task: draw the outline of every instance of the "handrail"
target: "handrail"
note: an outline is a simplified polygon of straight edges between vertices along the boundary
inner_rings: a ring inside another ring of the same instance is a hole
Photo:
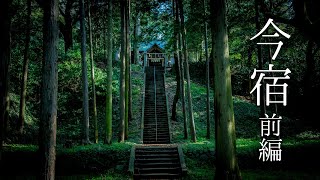
[[[155,117],[156,131],[156,143],[157,141],[157,106],[156,108],[157,105],[156,100],[157,102],[156,93],[157,93],[156,86],[156,76],[155,65],[154,68],[154,89],[155,87],[154,95],[155,99],[154,97],[155,103],[155,113],[154,111]]]
[[[181,145],[178,145],[178,151],[180,162],[181,172],[182,176],[185,176],[187,173],[187,169],[184,157],[183,152]]]
[[[168,98],[165,86],[166,84],[165,72],[163,75],[164,90],[164,91],[166,99],[166,105],[167,109],[166,107],[167,113],[167,119],[169,130],[169,137],[170,143],[172,138],[171,129],[171,124],[169,116],[169,109]]]
[[[128,171],[132,177],[133,174],[134,176],[134,168],[135,154],[135,148],[137,147],[133,146],[132,146],[130,154],[129,166]]]
[[[146,90],[145,92],[146,77],[146,71],[144,67],[144,81],[142,95],[142,109],[141,124],[141,141],[143,144],[143,139],[144,123],[144,116],[145,100],[145,94]]]

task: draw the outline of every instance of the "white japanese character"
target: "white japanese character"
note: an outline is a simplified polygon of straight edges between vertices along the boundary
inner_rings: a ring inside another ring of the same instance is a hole
[[[261,30],[260,32],[250,39],[251,40],[255,39],[256,38],[262,34],[269,26],[271,24],[280,34],[289,39],[290,37],[290,35],[284,32],[280,29],[273,23],[273,19],[270,19],[269,17],[269,19],[265,25]],[[273,56],[272,57],[273,60],[275,60],[283,44],[282,40],[277,43],[270,42],[264,43],[256,43],[259,45],[278,45],[276,50]],[[277,32],[272,35],[262,35],[262,37],[279,37],[279,34]]]
[[[261,158],[263,162],[266,161],[270,160],[271,161],[281,161],[281,151],[282,153],[281,147],[281,143],[282,139],[276,140],[266,140],[264,137],[261,143],[260,141],[260,145],[262,146],[260,150],[259,148],[260,155],[259,156],[259,161]]]
[[[276,84],[279,79],[289,79],[291,78],[287,75],[292,72],[287,68],[286,70],[272,70],[273,64],[269,64],[269,70],[258,70],[254,69],[254,71],[252,75],[251,74],[251,79],[254,79],[256,75],[257,72],[261,72],[261,73],[258,80],[256,84],[250,92],[251,95],[256,89],[257,91],[257,106],[260,106],[260,92],[261,82],[264,78],[265,81],[266,79],[273,80],[273,83],[271,84],[266,83],[266,105],[268,106],[272,103],[282,103],[285,107],[287,104],[287,87],[288,85],[286,83],[282,84]],[[284,77],[266,77],[265,73],[267,73],[268,72],[284,72]],[[271,101],[270,99],[270,95],[283,95],[283,99],[280,101]],[[274,92],[270,91],[270,87],[282,87],[282,92]]]
[[[271,136],[269,135],[279,136],[280,134],[280,122],[282,118],[280,115],[278,118],[275,118],[276,114],[273,114],[273,115],[270,119],[267,114],[265,114],[266,118],[259,118],[261,121],[261,136]]]

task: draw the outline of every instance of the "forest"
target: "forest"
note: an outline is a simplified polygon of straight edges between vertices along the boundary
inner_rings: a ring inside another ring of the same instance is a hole
[[[105,179],[109,180],[144,179],[229,180],[320,179],[319,165],[320,157],[320,124],[317,112],[320,100],[320,1],[316,0],[0,0],[0,179]]]

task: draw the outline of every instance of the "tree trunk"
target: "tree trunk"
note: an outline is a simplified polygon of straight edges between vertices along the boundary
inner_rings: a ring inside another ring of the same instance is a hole
[[[174,57],[175,64],[174,65],[176,77],[177,87],[176,85],[176,90],[172,105],[172,114],[171,118],[173,121],[177,121],[177,112],[176,114],[177,105],[180,95],[181,87],[180,89],[181,84],[180,79],[181,78],[180,63],[178,45],[178,31],[179,19],[177,19],[178,15],[178,12],[176,12],[177,8],[177,6],[175,0],[173,0],[172,3],[173,9],[174,23],[174,36],[175,40],[174,49],[175,50]],[[187,136],[186,129],[184,129],[185,135],[186,136]]]
[[[185,68],[185,72],[187,77],[187,86],[188,104],[188,109],[190,128],[191,140],[194,142],[196,142],[196,133],[194,120],[193,113],[192,99],[191,95],[190,80],[189,68],[188,57],[187,47],[186,38],[186,32],[184,22],[184,17],[182,0],[178,0],[179,2],[180,13],[181,27],[180,32],[181,30],[182,36],[182,46],[184,57]]]
[[[260,117],[264,117],[266,113],[266,109],[265,96],[264,94],[265,90],[264,86],[264,82],[262,79],[262,87],[261,85],[260,95],[257,94],[257,96],[260,96]],[[255,0],[255,16],[256,30],[257,34],[261,29],[260,27],[259,16],[259,0]],[[262,52],[261,45],[257,45],[258,57],[258,67],[261,71],[263,67],[263,63]],[[260,41],[260,37],[259,36],[257,41]]]
[[[187,123],[186,108],[185,99],[185,95],[184,76],[184,68],[183,64],[184,60],[183,53],[180,52],[182,44],[181,35],[181,22],[179,14],[179,0],[175,0],[176,2],[176,11],[175,16],[177,27],[176,44],[177,42],[177,57],[179,58],[180,74],[180,85],[181,93],[180,91],[181,96],[182,108],[183,117],[184,125],[184,139],[188,139]]]
[[[95,139],[95,143],[98,143],[98,126],[97,115],[96,98],[95,82],[94,65],[93,48],[92,30],[91,15],[91,4],[90,0],[88,2],[88,21],[89,35],[90,47],[90,51],[91,69],[91,76],[92,84],[93,102],[93,111],[94,115],[93,116],[94,120],[94,124],[95,130],[94,129]]]
[[[314,42],[313,40],[309,40],[307,45],[306,52],[306,69],[304,77],[304,92],[303,92],[305,103],[306,103],[304,107],[304,113],[305,121],[304,121],[306,125],[311,125],[311,121],[316,119],[313,118],[313,112],[317,112],[316,111],[317,108],[314,108],[314,106],[306,102],[313,98],[316,93],[313,92],[312,83],[313,85],[313,77],[315,77],[315,63],[313,51]]]
[[[103,38],[102,42],[103,46],[103,53],[104,57],[107,57],[107,39],[106,32],[107,34],[106,30],[107,26],[106,28],[106,22],[104,22],[103,29]]]
[[[175,95],[173,100],[172,109],[172,114],[171,118],[173,121],[177,121],[177,117],[176,113],[177,105],[180,95],[180,77],[179,73],[180,73],[178,62],[179,61],[178,56],[178,52],[177,49],[174,55],[175,63],[174,65],[176,77],[176,81],[177,83]]]
[[[74,1],[75,0],[67,0],[67,4],[66,5],[64,17],[65,22],[64,31],[63,29],[64,34],[65,50],[66,53],[71,47],[72,49],[73,44],[73,40],[72,25],[72,18],[71,14],[72,8]]]
[[[207,97],[206,107],[207,117],[207,139],[210,139],[210,127],[211,129],[210,122],[210,67],[209,69],[210,65],[208,51],[208,41],[207,37],[208,35],[207,30],[206,13],[206,0],[203,0],[204,16],[204,31],[205,47],[205,51],[206,67],[206,71],[207,85],[206,83]]]
[[[252,60],[253,50],[254,48],[250,45],[248,48],[248,57],[247,66],[250,70],[252,67]],[[252,86],[252,79],[250,78],[251,74],[250,72],[248,75],[248,92],[250,92],[251,91],[253,87]],[[249,93],[250,98],[253,99],[253,96]]]
[[[112,143],[112,76],[113,72],[112,67],[112,52],[113,46],[112,37],[113,25],[112,12],[113,4],[112,0],[108,0],[108,12],[107,19],[108,25],[107,29],[108,41],[108,48],[107,67],[107,86],[106,105],[106,136],[105,143],[110,144]]]
[[[11,4],[12,0],[4,0],[0,1],[0,22],[2,30],[2,33],[0,33],[0,40],[1,38],[0,45],[0,163],[2,159],[2,149],[4,137],[4,131],[5,115],[6,99],[8,95],[9,77],[10,52],[10,45],[11,41],[10,36],[10,26],[11,22],[9,14],[9,8]],[[2,165],[2,162],[1,164],[0,169]]]
[[[125,74],[125,140],[129,139],[128,138],[128,133],[129,115],[129,99],[130,81],[130,49],[130,21],[129,23],[130,17],[130,0],[125,0],[127,1],[125,15],[125,19],[126,24],[125,29],[126,27],[125,34],[126,41],[125,54],[126,63]]]
[[[125,56],[126,48],[126,21],[125,17],[126,11],[126,0],[122,0],[120,1],[121,21],[121,43],[120,62],[120,103],[119,101],[120,109],[120,114],[119,133],[119,142],[124,142],[125,138],[125,119],[126,109],[125,104],[126,106],[125,95],[126,94],[125,87],[126,89],[125,82],[125,78],[126,72],[125,74],[126,68],[126,54]]]
[[[136,14],[134,28],[134,43],[133,47],[134,55],[134,64],[137,64],[139,61],[139,47],[140,31],[140,10],[137,6],[139,5],[136,5]]]
[[[226,180],[233,179],[241,179],[236,157],[236,148],[235,125],[232,96],[231,77],[229,58],[228,37],[226,23],[226,4],[225,0],[214,0],[211,7],[212,11],[212,46],[214,53],[213,57],[214,63],[214,73],[215,71],[214,80],[214,98],[215,104],[214,109],[215,113],[216,145],[216,170],[215,179],[222,179]]]
[[[172,5],[174,20],[174,36],[175,40],[174,49],[175,50],[174,57],[175,64],[174,65],[176,77],[177,87],[176,85],[176,90],[172,105],[172,114],[171,118],[173,121],[177,121],[176,113],[177,105],[180,95],[180,76],[179,61],[178,57],[179,57],[178,53],[179,53],[178,49],[178,45],[177,34],[178,36],[177,29],[178,24],[176,21],[176,12],[175,0],[172,0]]]
[[[8,66],[7,77],[8,87],[5,99],[5,107],[4,124],[4,135],[5,137],[7,133],[9,128],[8,126],[9,120],[9,118],[10,114],[9,116],[10,104],[10,97],[9,90],[10,82],[9,84],[10,80],[10,62]],[[11,52],[9,55],[9,59],[11,59]],[[11,34],[10,37],[11,39]],[[11,40],[10,41],[11,43]],[[11,50],[11,47],[10,48]]]
[[[128,35],[127,44],[127,54],[129,63],[128,68],[129,75],[128,76],[129,81],[128,98],[128,121],[131,121],[132,119],[132,114],[133,116],[132,109],[132,87],[131,70],[132,57],[131,54],[131,36],[130,30],[131,8],[131,1],[129,0],[128,5],[128,15],[127,20],[128,18],[127,25],[127,37]]]
[[[83,118],[82,137],[82,143],[86,144],[90,143],[89,138],[89,114],[88,85],[87,69],[86,54],[86,39],[85,20],[84,1],[85,0],[79,0],[80,16],[80,22],[81,42],[81,48],[82,68],[82,77],[83,103]]]
[[[129,71],[129,100],[128,104],[129,103],[128,107],[129,109],[128,116],[128,120],[131,121],[132,119],[133,112],[132,111],[132,85],[131,70],[132,72],[131,67],[131,58],[129,58],[130,62]],[[131,52],[131,50],[129,51]],[[131,55],[131,53],[129,54]]]
[[[26,28],[26,32],[25,47],[24,51],[23,70],[23,78],[21,82],[20,99],[20,103],[19,120],[18,131],[19,131],[21,135],[23,132],[25,117],[25,111],[26,93],[27,84],[28,68],[28,64],[29,62],[28,55],[30,40],[30,27],[31,9],[31,0],[27,0],[27,15]]]
[[[99,39],[98,34],[94,34],[94,38],[93,36],[94,40],[94,44],[95,48],[93,49],[95,49],[95,53],[98,54],[99,52],[99,48],[98,43]],[[94,33],[96,29],[97,29],[94,25],[93,29]]]
[[[59,35],[58,24],[57,24],[59,12],[58,0],[52,0],[48,1],[44,1],[44,27],[43,31],[44,55],[42,78],[41,102],[40,121],[40,133],[39,148],[41,155],[41,170],[40,179],[52,180],[55,179],[56,142],[56,130],[57,122],[56,124],[57,112],[57,102],[58,80],[57,62],[58,58],[58,49]]]

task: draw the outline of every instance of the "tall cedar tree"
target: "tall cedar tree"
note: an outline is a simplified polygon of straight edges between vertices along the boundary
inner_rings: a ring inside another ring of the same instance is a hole
[[[141,4],[140,6],[141,2],[140,1],[136,1],[136,7],[135,11],[136,14],[134,18],[134,35],[133,48],[134,58],[133,63],[136,64],[139,62],[139,48],[140,32],[140,18],[141,14],[140,10]]]
[[[181,27],[180,11],[180,7],[179,0],[176,0],[176,22],[178,27],[177,32],[177,43],[179,54],[178,52],[178,57],[180,60],[180,78],[181,96],[182,106],[182,110],[184,121],[184,138],[186,139],[188,138],[187,123],[186,106],[185,87],[184,83],[185,81],[184,60],[185,62],[184,56],[184,52],[183,54],[181,50],[182,46]]]
[[[126,106],[125,97],[125,78],[126,64],[125,60],[126,60],[125,56],[126,49],[125,51],[126,43],[126,27],[125,29],[126,23],[125,17],[126,5],[126,0],[122,0],[120,1],[121,21],[121,43],[120,62],[120,84],[119,88],[120,94],[120,103],[119,101],[120,109],[120,113],[119,132],[119,137],[118,141],[120,142],[124,142],[125,136],[125,113],[126,115],[125,109],[126,111],[125,104]]]
[[[175,94],[172,106],[172,114],[171,119],[175,121],[177,120],[177,112],[176,114],[177,104],[177,103],[180,97],[182,102],[182,107],[184,123],[184,139],[188,139],[187,122],[186,113],[185,102],[184,81],[183,68],[181,62],[180,53],[179,48],[180,50],[180,30],[179,25],[180,27],[179,12],[179,7],[177,1],[178,0],[173,0],[173,5],[174,25],[174,32],[175,42],[174,46],[175,50],[174,58],[176,63],[175,64],[176,77],[177,85],[176,90],[176,94]]]
[[[83,117],[82,136],[82,143],[86,144],[90,143],[89,138],[89,109],[88,90],[88,82],[87,71],[86,52],[86,39],[85,20],[84,1],[85,0],[79,0],[80,16],[80,23],[81,43],[81,49],[82,69],[82,81],[83,101]]]
[[[178,50],[178,45],[177,34],[178,36],[177,29],[178,29],[177,26],[178,25],[176,16],[176,9],[175,0],[172,0],[172,10],[173,18],[174,30],[173,39],[175,40],[174,43],[174,62],[175,60],[174,68],[176,76],[176,81],[177,83],[176,90],[172,105],[172,113],[171,118],[173,121],[177,121],[177,112],[176,114],[177,104],[180,97],[180,72],[181,74],[179,67],[180,61],[179,63],[178,55],[179,51]]]
[[[29,60],[28,56],[30,40],[30,34],[31,26],[30,28],[31,10],[31,0],[27,0],[27,9],[26,28],[25,47],[24,51],[23,64],[23,69],[22,73],[23,77],[21,81],[20,97],[20,101],[19,120],[18,131],[22,134],[24,126],[25,116],[25,112],[26,94],[27,82],[28,72],[28,68]]]
[[[130,28],[130,0],[126,0],[125,19],[125,36],[126,40],[125,49],[125,64],[126,62],[125,69],[125,138],[127,141],[128,137],[128,133],[129,115],[129,99],[130,81],[130,32],[129,34]]]
[[[228,37],[226,23],[226,0],[214,0],[211,5],[212,15],[212,41],[214,68],[215,75],[214,76],[214,100],[215,104],[214,109],[215,113],[216,143],[216,168],[215,179],[222,179],[226,180],[241,179],[240,173],[236,157],[236,147],[235,124],[232,98],[231,75],[229,60],[229,56]]]
[[[2,149],[4,136],[5,126],[5,124],[6,100],[8,95],[9,75],[10,53],[10,24],[11,24],[9,12],[9,8],[11,4],[12,0],[1,0],[0,3],[0,22],[2,30],[2,33],[0,33],[0,87],[0,161],[2,158]]]
[[[181,26],[180,30],[182,35],[182,53],[184,56],[184,63],[185,73],[187,77],[187,91],[188,105],[188,109],[190,128],[191,140],[194,142],[196,142],[196,133],[194,120],[193,111],[192,100],[190,82],[190,77],[189,70],[188,55],[186,37],[186,31],[184,23],[184,16],[183,5],[182,0],[178,0],[179,4],[180,14]]]
[[[44,59],[43,63],[42,72],[41,100],[40,123],[40,134],[39,147],[41,160],[40,175],[40,179],[51,180],[55,179],[56,142],[57,112],[57,103],[58,81],[58,73],[57,68],[58,52],[59,32],[58,28],[59,4],[59,0],[49,0],[43,2],[44,15],[43,40]]]
[[[110,144],[111,144],[112,140],[112,76],[113,72],[112,67],[112,39],[113,25],[112,12],[113,4],[112,0],[108,0],[108,9],[107,20],[108,24],[107,29],[108,36],[107,41],[108,39],[108,44],[107,51],[108,49],[107,66],[107,85],[106,104],[106,134],[105,143]]]
[[[96,98],[95,81],[94,65],[93,50],[93,44],[92,31],[91,14],[91,4],[90,0],[88,2],[88,24],[89,32],[90,50],[90,54],[91,72],[92,89],[93,99],[93,111],[94,125],[95,143],[98,143],[98,134],[99,136],[98,129],[97,112],[96,102]]]
[[[206,108],[207,116],[207,139],[210,139],[210,128],[211,130],[210,121],[210,67],[209,69],[210,65],[208,50],[208,38],[207,25],[206,16],[207,12],[206,11],[207,7],[206,4],[206,0],[203,0],[204,18],[204,32],[205,50],[206,68],[206,76],[207,82],[206,86],[207,96]]]
[[[313,81],[313,77],[315,77],[315,73],[316,63],[314,56],[316,54],[316,50],[315,52],[313,52],[313,48],[315,44],[314,41],[315,40],[309,40],[307,44],[306,51],[306,70],[304,78],[304,97],[306,106],[304,108],[305,118],[305,122],[303,122],[307,125],[317,125],[314,121],[313,115],[317,108],[316,108],[312,106],[311,107],[307,105],[310,100],[311,99],[315,98],[313,97],[315,93],[312,87]]]
[[[65,7],[65,11],[64,12],[60,11],[62,16],[64,17],[64,23],[60,23],[59,26],[61,30],[60,30],[63,35],[64,39],[65,47],[65,52],[66,52],[71,48],[73,47],[73,31],[72,31],[74,23],[78,22],[77,21],[73,21],[73,18],[71,13],[73,12],[73,5],[75,1],[76,0],[67,0],[66,3]]]
[[[265,96],[264,94],[265,90],[264,85],[262,85],[262,87],[260,91],[260,94],[256,96],[260,96],[261,100],[260,109],[260,117],[264,117],[266,113]],[[259,18],[259,0],[255,0],[255,19],[256,29],[257,33],[261,30]],[[259,69],[263,69],[263,59],[261,45],[257,45],[258,63],[258,67]],[[257,41],[259,41],[260,37],[259,36]],[[262,79],[262,84],[264,84],[264,82]]]

